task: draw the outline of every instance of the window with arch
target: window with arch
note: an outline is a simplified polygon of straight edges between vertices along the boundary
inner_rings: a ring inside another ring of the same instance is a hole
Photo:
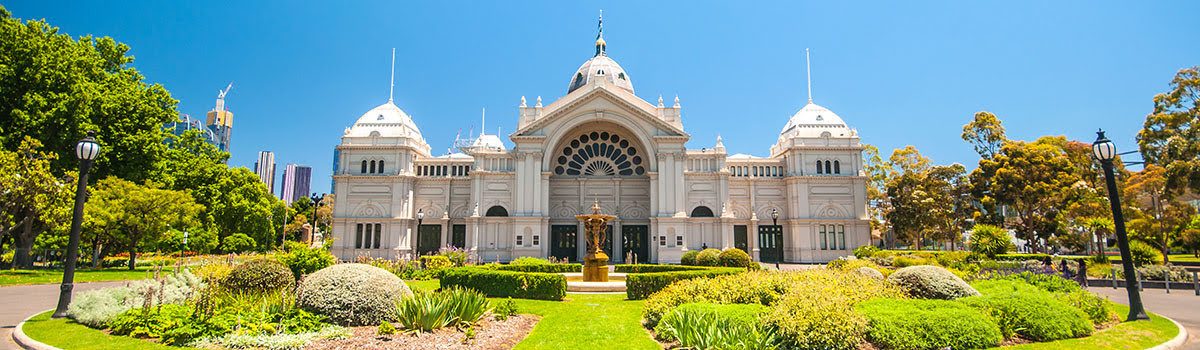
[[[694,208],[690,216],[693,217],[714,217],[714,214],[712,210],[706,206],[699,206]]]
[[[824,163],[824,170],[826,174],[832,174],[831,169],[831,162],[827,160]]]
[[[380,160],[378,164],[378,173],[384,173],[384,161],[382,160]]]
[[[632,145],[628,139],[614,133],[593,131],[582,135],[572,140],[563,148],[559,152],[554,170],[554,175],[583,176],[640,176],[645,174],[643,160],[637,148]]]
[[[361,173],[368,173],[368,161],[366,160],[362,160],[361,167]]]
[[[508,217],[508,212],[504,207],[497,205],[498,206],[493,206],[489,208],[486,212],[485,216],[492,217]]]
[[[370,168],[370,173],[376,173],[376,161],[372,160],[371,160],[369,164],[370,164],[369,170]]]
[[[840,168],[840,164],[838,160],[834,160],[833,162],[833,166],[834,174],[839,174],[841,173]]]
[[[823,174],[823,172],[822,161],[818,160],[816,163],[816,170],[817,174]]]

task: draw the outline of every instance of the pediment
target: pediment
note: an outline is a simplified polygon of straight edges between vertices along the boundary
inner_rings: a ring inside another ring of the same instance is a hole
[[[545,135],[544,128],[556,121],[577,116],[584,112],[602,112],[607,111],[643,121],[654,126],[657,130],[656,136],[689,136],[681,128],[659,118],[657,107],[620,88],[598,84],[581,88],[547,106],[543,111],[543,116],[513,134],[513,136],[530,136]]]

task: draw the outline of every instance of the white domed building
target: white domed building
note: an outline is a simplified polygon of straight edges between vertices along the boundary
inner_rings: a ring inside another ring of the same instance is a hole
[[[852,248],[871,243],[860,138],[836,113],[810,102],[788,120],[766,157],[727,154],[719,136],[713,147],[697,150],[685,148],[688,138],[677,97],[671,107],[637,98],[630,74],[606,54],[606,41],[597,39],[595,54],[571,76],[566,95],[543,107],[540,96],[532,107],[522,97],[517,116],[517,131],[507,136],[514,146],[509,150],[498,135],[483,135],[455,146],[462,152],[434,157],[413,119],[391,101],[368,111],[347,129],[336,152],[333,180],[337,197],[333,220],[334,254],[345,261],[361,257],[412,258],[449,246],[467,248],[483,261],[508,261],[523,256],[563,258],[579,262],[586,253],[585,230],[574,216],[585,212],[598,200],[603,212],[613,214],[606,249],[613,262],[678,263],[684,252],[706,248],[746,250],[754,260],[766,262],[825,262],[851,253]]]

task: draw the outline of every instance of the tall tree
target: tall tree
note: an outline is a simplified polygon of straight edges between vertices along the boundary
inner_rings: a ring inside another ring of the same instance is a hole
[[[984,111],[980,111],[975,114],[973,120],[963,126],[963,130],[961,137],[963,140],[974,145],[974,149],[983,158],[990,158],[999,151],[1006,139],[1005,134],[1005,130],[1001,124],[1001,120],[991,113]]]
[[[882,158],[875,146],[867,144],[864,148],[863,155],[863,162],[867,177],[867,197],[871,228],[873,232],[878,232],[882,238],[891,227],[887,220],[887,214],[890,210],[890,204],[887,193],[887,184],[892,176],[892,166]]]
[[[1165,168],[1167,182],[1166,187],[1177,194],[1188,188],[1193,192],[1200,193],[1200,65],[1179,70],[1170,84],[1171,91],[1154,96],[1154,111],[1147,116],[1143,128],[1137,135],[1140,153],[1148,164],[1153,164]]]
[[[95,161],[91,176],[100,179],[113,175],[136,181],[147,180],[165,148],[162,125],[177,117],[176,102],[162,86],[146,84],[141,74],[129,65],[134,57],[126,55],[130,48],[110,38],[81,37],[77,40],[42,21],[22,22],[0,7],[0,92],[0,148],[16,150],[26,135],[40,141],[48,151],[58,155],[50,164],[53,174],[60,175],[77,166],[73,147],[90,130],[97,131],[97,139],[106,148]]]
[[[204,210],[203,206],[196,204],[191,195],[185,192],[162,189],[160,184],[149,182],[142,186],[116,177],[109,177],[98,182],[93,191],[90,205],[86,207],[90,215],[109,227],[104,231],[110,233],[112,239],[122,244],[129,253],[129,269],[134,269],[139,248],[145,244],[158,241],[172,228],[198,227],[201,223],[195,218]]]
[[[1040,239],[1048,239],[1063,228],[1060,209],[1064,202],[1063,190],[1079,180],[1078,171],[1062,149],[1049,140],[1044,138],[1032,143],[1020,141],[1006,143],[995,156],[981,160],[977,169],[970,174],[973,196],[982,201],[993,201],[1008,208],[1009,216],[1007,226],[1016,232],[1017,237],[1027,241],[1031,247],[1038,249],[1036,242]]]
[[[33,263],[31,256],[31,251],[38,236],[47,231],[62,228],[69,220],[76,173],[68,171],[63,176],[55,176],[51,170],[51,163],[57,158],[57,154],[41,151],[41,142],[26,136],[15,153],[0,149],[0,243],[4,240],[3,236],[11,234],[15,245],[14,266],[21,268],[31,268]]]
[[[1154,217],[1157,228],[1146,228],[1141,231],[1155,230],[1153,242],[1147,242],[1161,250],[1165,263],[1169,263],[1169,247],[1172,236],[1167,232],[1167,223],[1163,211],[1168,209],[1172,196],[1167,186],[1166,169],[1150,163],[1143,171],[1134,173],[1129,177],[1125,184],[1125,197],[1129,203],[1135,205],[1143,212]],[[1151,232],[1141,232],[1147,235]]]

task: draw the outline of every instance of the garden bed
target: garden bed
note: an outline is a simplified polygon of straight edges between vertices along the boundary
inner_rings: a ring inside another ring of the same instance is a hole
[[[464,330],[445,328],[429,333],[419,333],[413,334],[405,333],[382,336],[376,335],[377,327],[357,327],[350,329],[352,337],[336,340],[318,340],[303,349],[329,350],[344,349],[376,349],[380,348],[399,349],[509,349],[514,347],[532,331],[540,317],[529,315],[518,315],[499,321],[492,317],[487,317],[474,327],[474,338],[466,342]]]

